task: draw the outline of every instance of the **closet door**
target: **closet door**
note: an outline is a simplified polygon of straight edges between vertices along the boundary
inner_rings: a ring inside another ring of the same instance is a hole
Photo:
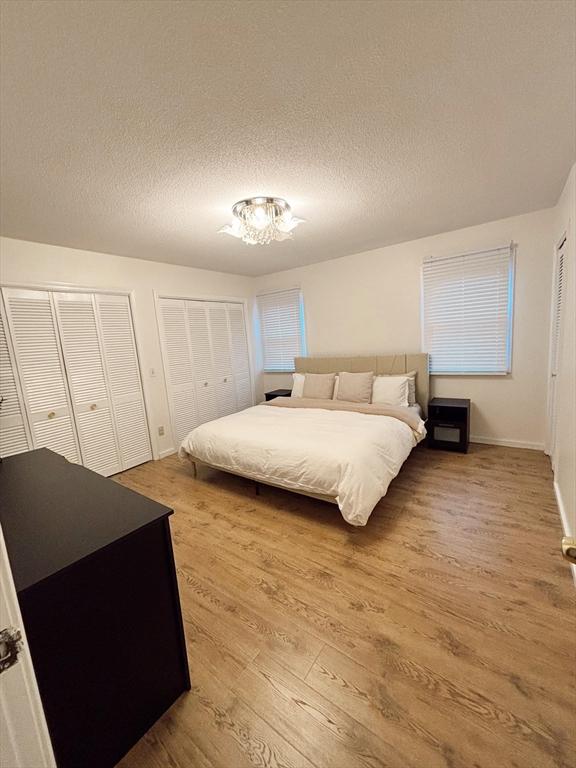
[[[24,414],[24,407],[15,369],[14,359],[6,329],[6,324],[3,303],[0,296],[0,447],[0,456],[9,456],[29,450],[31,442]]]
[[[206,302],[209,325],[213,372],[215,385],[217,410],[219,418],[237,411],[232,364],[229,330],[226,304],[217,302]]]
[[[119,446],[122,470],[150,460],[152,456],[137,353],[134,336],[129,298],[123,295],[95,294],[95,303],[98,320],[105,367]]]
[[[81,458],[74,425],[57,329],[50,293],[42,291],[3,288],[9,326],[31,431],[34,448],[46,447],[64,456],[72,462],[80,462]]]
[[[160,321],[162,332],[162,350],[171,411],[173,435],[178,446],[192,429],[198,425],[192,358],[188,339],[186,305],[186,301],[171,299],[160,299],[158,304]]]
[[[232,358],[232,364],[236,401],[236,409],[240,410],[253,406],[252,390],[248,346],[243,305],[238,303],[228,303],[227,308]]]
[[[114,426],[110,400],[106,379],[92,294],[70,293],[54,293],[54,299],[72,403],[84,466],[106,476],[119,472],[122,468]]]
[[[218,409],[215,374],[213,367],[210,336],[206,303],[199,301],[186,301],[188,331],[192,360],[198,420],[199,424],[218,418]]]

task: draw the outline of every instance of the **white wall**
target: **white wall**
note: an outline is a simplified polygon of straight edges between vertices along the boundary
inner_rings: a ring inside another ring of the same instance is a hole
[[[565,270],[566,290],[564,296],[561,343],[557,387],[557,400],[558,418],[554,453],[555,477],[555,487],[566,534],[572,536],[576,536],[576,165],[573,166],[558,204],[554,210],[553,231],[553,245],[559,244],[561,238],[566,233],[567,239],[564,264]]]
[[[307,328],[308,353],[312,355],[365,354],[421,351],[420,307],[421,263],[426,255],[446,255],[502,245],[514,241],[517,245],[512,373],[508,376],[458,376],[432,377],[432,394],[441,396],[470,397],[473,403],[471,432],[475,438],[542,450],[545,439],[550,298],[553,257],[551,245],[553,209],[536,212],[353,255],[330,261],[256,278],[256,291],[299,285],[303,290]],[[289,384],[291,376],[264,374],[259,379],[260,392]]]
[[[1,282],[74,284],[91,288],[114,288],[134,291],[136,331],[141,352],[145,391],[150,412],[155,452],[164,454],[173,449],[152,290],[178,295],[250,298],[259,290],[300,285],[304,293],[309,354],[364,354],[420,350],[420,274],[422,259],[429,254],[441,255],[496,246],[514,241],[518,244],[517,259],[512,375],[504,377],[432,377],[432,392],[437,395],[470,397],[473,401],[472,432],[475,438],[525,447],[543,448],[545,433],[550,300],[553,258],[553,228],[556,210],[550,209],[358,254],[259,278],[251,278],[2,238],[0,253],[0,278]],[[261,375],[257,393],[290,383],[290,376]],[[162,438],[156,433],[162,424],[167,434]]]
[[[164,455],[173,449],[169,413],[154,304],[153,291],[179,296],[206,296],[250,299],[253,291],[253,278],[96,253],[5,238],[0,238],[0,282],[30,284],[40,283],[65,284],[90,288],[133,290],[135,318],[135,330],[140,351],[145,393],[150,418],[154,455]],[[160,437],[157,430],[164,425],[165,435]]]

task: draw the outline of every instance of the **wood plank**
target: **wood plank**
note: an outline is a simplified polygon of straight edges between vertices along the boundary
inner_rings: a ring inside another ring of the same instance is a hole
[[[117,481],[176,509],[171,522],[194,691],[182,698],[121,763],[122,768],[172,767],[239,768],[249,765],[286,765],[322,768],[411,768],[568,767],[576,747],[575,595],[569,571],[559,556],[561,530],[548,458],[534,451],[473,445],[467,455],[415,450],[363,529],[347,527],[335,506],[264,486],[257,497],[250,481],[205,469],[196,480],[176,456],[144,465],[117,476]]]

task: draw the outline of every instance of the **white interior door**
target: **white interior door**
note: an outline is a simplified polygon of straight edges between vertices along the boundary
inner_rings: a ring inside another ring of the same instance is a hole
[[[116,428],[122,469],[127,469],[152,459],[147,417],[144,399],[129,299],[127,295],[95,294],[95,303],[102,346],[104,362]]]
[[[209,326],[210,340],[216,395],[216,400],[218,415],[220,417],[233,413],[237,410],[232,361],[228,320],[226,304],[218,302],[206,302],[206,308]]]
[[[237,410],[241,410],[253,405],[252,389],[248,346],[244,310],[243,305],[238,303],[229,303],[226,305],[229,327],[233,374],[235,387],[236,405]]]
[[[0,528],[0,631],[8,630],[14,638],[14,630],[21,635],[20,648],[16,663],[10,666],[7,661],[9,644],[0,645],[0,656],[4,657],[5,668],[0,673],[0,768],[55,768],[55,763],[26,637],[1,527]]]
[[[187,326],[186,302],[182,300],[168,299],[160,299],[158,307],[161,330],[162,347],[165,375],[170,402],[173,436],[177,446],[198,423],[195,392],[195,385]]]
[[[565,286],[565,261],[566,237],[557,248],[556,255],[553,296],[550,348],[550,358],[549,401],[548,416],[549,422],[548,431],[549,439],[548,452],[551,458],[552,468],[556,470],[556,454],[555,450],[557,414],[557,380],[559,372],[559,365],[562,334],[563,305]]]
[[[218,418],[218,407],[215,383],[215,373],[213,367],[211,345],[206,303],[199,301],[186,301],[188,331],[192,358],[198,421],[199,424]]]
[[[27,451],[32,445],[28,427],[26,421],[23,400],[14,363],[13,350],[6,329],[5,315],[2,298],[0,297],[0,452],[0,456],[7,456]]]
[[[55,293],[54,298],[72,403],[84,466],[106,476],[120,472],[122,468],[104,366],[92,294],[72,293]]]
[[[3,292],[10,330],[34,448],[46,447],[65,456],[70,461],[80,463],[81,459],[72,412],[64,366],[51,296],[50,292],[9,288],[4,288]]]

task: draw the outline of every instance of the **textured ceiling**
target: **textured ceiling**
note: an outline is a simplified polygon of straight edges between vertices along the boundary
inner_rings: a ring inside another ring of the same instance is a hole
[[[2,234],[11,237],[244,274],[263,274],[554,205],[575,155],[575,6],[573,0],[440,2],[337,0],[206,2],[10,0],[2,4],[2,171],[1,182]],[[296,231],[295,240],[263,247],[248,246],[216,231],[229,220],[232,203],[254,193],[284,196],[307,222]]]

